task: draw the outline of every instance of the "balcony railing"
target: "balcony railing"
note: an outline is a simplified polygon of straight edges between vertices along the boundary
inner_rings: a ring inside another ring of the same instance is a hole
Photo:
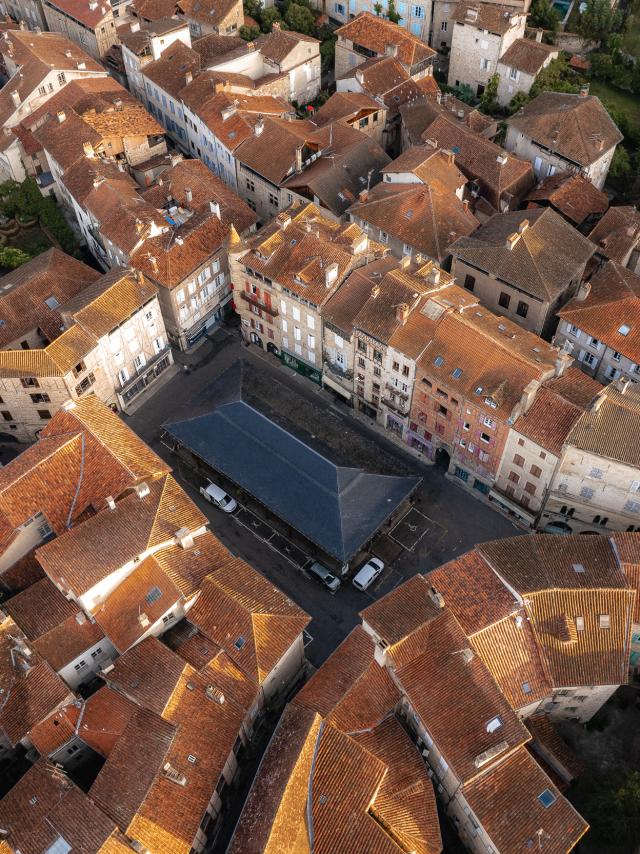
[[[401,400],[406,401],[409,399],[409,394],[397,388],[394,384],[390,382],[386,382],[385,387],[394,394],[398,396]]]
[[[324,368],[326,372],[334,375],[337,379],[352,381],[354,376],[353,371],[343,368],[337,363],[324,359]]]
[[[268,306],[253,294],[249,293],[245,291],[241,291],[240,294],[241,298],[260,309],[264,311],[272,317],[277,317],[279,313],[277,309],[273,308],[272,306]]]
[[[148,376],[149,383],[166,368],[171,363],[163,364],[162,360],[168,356],[171,347],[167,346],[153,357],[155,358],[148,361],[129,377],[125,383],[121,383],[117,391],[126,399],[131,389],[142,376],[147,377],[150,373],[154,373],[154,377]]]

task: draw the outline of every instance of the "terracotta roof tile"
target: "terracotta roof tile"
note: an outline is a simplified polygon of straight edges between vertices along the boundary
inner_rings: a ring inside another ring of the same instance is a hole
[[[144,199],[158,209],[167,205],[167,194],[171,196],[180,206],[199,211],[208,208],[211,201],[219,203],[223,225],[229,226],[233,223],[240,235],[251,227],[257,220],[256,214],[228,187],[198,159],[182,161],[163,170],[157,180],[155,185],[142,193]],[[187,190],[191,190],[191,201],[187,197]]]
[[[303,611],[263,577],[242,560],[235,558],[227,561],[203,582],[201,595],[189,612],[189,620],[228,654],[232,660],[252,678],[261,683],[266,678],[309,623],[310,619]]]
[[[496,849],[502,851],[523,851],[535,847],[539,838],[550,854],[565,854],[573,848],[589,826],[558,790],[541,768],[525,749],[520,749],[463,789],[463,793],[475,815],[487,833]],[[547,789],[555,799],[547,809],[538,797]],[[517,790],[518,797],[513,796]]]
[[[98,272],[57,249],[52,248],[3,276],[0,294],[0,347],[6,347],[34,328],[40,328],[51,341],[59,335],[62,322],[58,306],[74,296],[99,276]],[[52,299],[58,304],[51,309],[46,301]]]
[[[151,789],[159,771],[167,760],[167,755],[176,736],[177,728],[174,724],[145,709],[137,709],[130,719],[122,735],[113,748],[89,791],[90,798],[125,832]],[[145,749],[139,749],[143,743]]]
[[[106,509],[69,531],[65,535],[47,544],[38,550],[38,557],[45,571],[59,584],[79,596],[88,591],[111,573],[152,547],[160,545],[172,539],[180,528],[186,527],[193,532],[203,527],[207,520],[170,475],[149,483],[149,493],[141,497],[133,493],[118,501],[114,510]],[[98,564],[94,558],[97,552],[103,557]]]
[[[566,322],[573,324],[586,333],[603,342],[613,350],[621,353],[633,362],[640,363],[640,278],[628,269],[610,260],[590,278],[590,290],[585,299],[575,297],[557,313]],[[578,350],[580,345],[576,345],[573,349]]]
[[[538,184],[526,197],[527,202],[547,202],[573,224],[578,227],[589,217],[596,214],[602,214],[607,210],[609,203],[607,194],[597,189],[592,183],[582,176],[571,173],[561,172],[547,178]],[[594,242],[598,242],[589,237]]]
[[[370,298],[372,289],[388,271],[397,267],[397,259],[389,255],[364,266],[354,270],[323,307],[323,322],[332,324],[345,333],[345,337],[350,337],[352,332],[355,318],[366,302]]]
[[[583,269],[595,249],[594,245],[568,224],[563,218],[550,208],[497,214],[471,236],[459,238],[449,249],[455,257],[467,261],[540,300],[553,302],[566,291],[569,285]],[[518,237],[514,245],[508,246],[508,238],[514,234]]]
[[[188,597],[199,591],[206,576],[221,566],[228,560],[232,559],[229,552],[211,532],[207,531],[198,537],[193,547],[186,550],[179,545],[172,545],[162,548],[153,555],[168,577],[183,595]]]
[[[110,459],[128,473],[130,481],[140,482],[150,478],[156,478],[168,473],[169,467],[115,414],[94,396],[89,396],[81,401],[77,401],[70,410],[57,413],[40,434],[44,438],[75,430],[85,431],[101,449],[105,459]],[[116,496],[120,492],[111,492]]]
[[[196,76],[201,69],[201,58],[197,51],[189,47],[181,41],[177,40],[167,47],[160,56],[160,58],[145,65],[143,71],[143,76],[176,99],[180,91],[188,81],[187,75]]]
[[[253,782],[228,849],[228,854],[309,854],[311,847],[305,818],[309,783],[323,719],[317,713],[293,703],[285,708]]]
[[[3,827],[8,831],[7,842],[10,851],[21,851],[25,854],[39,854],[50,849],[61,838],[66,841],[72,850],[89,854],[97,854],[106,850],[115,852],[119,849],[102,847],[119,840],[115,825],[67,776],[44,759],[36,762],[0,802],[0,820]]]
[[[275,27],[271,32],[258,37],[255,42],[255,49],[259,51],[262,55],[266,59],[276,64],[281,64],[292,51],[296,49],[301,42],[317,45],[321,43],[316,39],[308,35],[290,30],[283,30]]]
[[[336,32],[339,38],[358,44],[381,55],[385,55],[386,45],[398,45],[398,59],[407,66],[413,66],[431,58],[435,55],[435,51],[417,37],[412,35],[404,28],[369,12],[362,12],[346,24],[340,27]]]
[[[381,228],[393,237],[439,263],[443,263],[449,256],[449,245],[458,238],[472,234],[480,225],[479,221],[455,194],[441,192],[431,184],[383,182],[373,188],[365,201],[357,202],[349,208],[350,215]]]
[[[159,285],[170,289],[179,284],[191,273],[220,250],[228,233],[228,227],[214,214],[207,211],[195,214],[179,228],[146,240],[142,246],[131,255],[131,264]]]
[[[545,669],[555,687],[602,684],[617,684],[626,680],[630,639],[628,626],[635,606],[636,592],[631,587],[608,540],[603,537],[586,538],[578,537],[554,538],[547,534],[523,538],[522,544],[517,538],[481,545],[480,551],[492,568],[526,599],[524,607],[544,660]],[[605,631],[599,628],[599,614],[609,614],[611,627]],[[575,615],[583,616],[584,629],[579,631],[575,627]]]
[[[358,625],[296,695],[296,703],[316,710],[331,724],[344,732],[353,733],[375,727],[394,709],[401,696],[385,668],[375,662],[373,639]]]
[[[250,251],[241,257],[240,262],[250,268],[264,275],[316,305],[322,305],[362,257],[371,260],[387,254],[387,250],[379,244],[368,240],[361,229],[353,223],[340,224],[322,215],[314,204],[301,204],[292,207],[283,215],[285,228],[280,227],[282,221],[276,218],[249,241]],[[338,269],[334,288],[326,287],[326,268],[333,263],[337,264]]]
[[[180,11],[187,19],[201,22],[207,26],[216,27],[222,24],[227,17],[234,9],[238,7],[238,19],[242,20],[242,6],[238,0],[178,0],[177,6]]]
[[[426,774],[425,763],[419,751],[395,717],[391,715],[373,730],[363,732],[354,736],[357,743],[386,764],[388,770],[371,808],[374,816],[386,827],[390,828],[394,836],[408,850],[421,854],[439,854],[442,848],[435,797],[432,784]]]
[[[598,251],[606,257],[621,264],[627,264],[633,250],[640,245],[640,213],[635,207],[628,206],[624,207],[610,207],[589,235],[589,239],[598,246]]]
[[[575,424],[567,439],[568,444],[580,449],[635,467],[640,466],[640,445],[636,439],[640,413],[640,390],[632,383],[624,393],[613,385],[607,386],[601,393],[603,400],[602,404],[584,413]]]
[[[524,196],[534,183],[533,170],[530,162],[514,156],[490,140],[446,115],[442,114],[434,119],[423,132],[422,139],[435,141],[439,146],[454,152],[457,166],[466,174],[469,180],[478,180],[482,193],[496,210],[500,209],[501,201],[512,203]]]
[[[418,716],[428,724],[430,733],[442,754],[458,778],[465,783],[481,773],[482,767],[477,758],[481,753],[504,744],[502,752],[511,750],[529,740],[529,734],[512,709],[481,658],[472,652],[468,656],[463,653],[470,646],[467,638],[450,610],[446,609],[427,624],[422,636],[420,648],[412,660],[397,669],[397,677]],[[491,732],[486,724],[497,716],[501,719],[500,727]],[[454,717],[451,713],[452,708],[457,709]],[[391,654],[395,663],[395,657],[392,649]]]
[[[149,626],[153,625],[175,605],[179,604],[182,599],[181,593],[169,579],[152,555],[141,562],[94,611],[95,619],[105,634],[120,653],[124,652],[145,634]]]
[[[121,693],[135,703],[158,715],[162,715],[187,664],[157,639],[151,636],[130,649],[116,660],[114,669],[103,676],[108,685]]]
[[[298,190],[305,195],[317,198],[320,204],[338,216],[342,215],[357,198],[366,185],[367,177],[372,186],[381,180],[381,171],[389,162],[389,157],[379,145],[364,133],[348,125],[337,124],[330,130],[332,157],[320,157],[304,168],[300,174],[295,174],[284,182],[284,186]]]
[[[474,2],[476,0],[465,0],[457,4],[451,17],[454,22],[461,23],[483,30],[503,35],[513,27],[518,25],[518,18],[524,17],[524,12],[508,5],[501,6],[493,3]]]
[[[589,404],[574,402],[575,398],[568,389],[570,382],[574,388],[581,388],[590,401],[598,394],[602,386],[579,370],[572,367],[567,372],[566,381],[559,385],[556,379],[547,381],[539,390],[531,407],[515,421],[514,430],[557,456],[561,455],[563,445],[572,427]]]
[[[543,67],[548,59],[558,54],[558,48],[552,45],[547,45],[534,39],[520,38],[514,41],[500,57],[499,63],[511,68],[515,68],[527,74],[535,76]]]
[[[42,721],[58,706],[70,697],[69,688],[46,662],[37,662],[26,672],[17,676],[0,711],[0,728],[5,734],[13,747],[29,733],[30,729]]]
[[[336,121],[354,119],[361,114],[365,115],[373,111],[378,112],[381,108],[380,104],[366,93],[352,92],[336,92],[314,113],[314,120],[319,127],[332,123]]]
[[[494,121],[466,103],[455,98],[452,94],[435,92],[424,95],[418,99],[414,99],[400,106],[399,111],[401,116],[403,129],[407,136],[411,145],[418,145],[429,135],[425,132],[438,116],[448,117],[454,125],[464,125],[471,131],[479,134],[491,136],[495,134]]]
[[[63,315],[72,319],[89,335],[97,339],[102,338],[130,317],[156,295],[157,291],[154,285],[143,277],[138,278],[128,270],[115,267],[87,287],[80,293],[65,303],[61,308]]]
[[[559,155],[583,167],[589,166],[624,138],[612,120],[598,97],[552,92],[543,92],[519,110],[515,115],[508,119],[508,125],[517,129],[528,137],[551,149]]]

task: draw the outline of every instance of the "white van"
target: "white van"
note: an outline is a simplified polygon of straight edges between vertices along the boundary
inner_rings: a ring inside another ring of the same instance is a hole
[[[212,482],[208,482],[208,486],[200,488],[200,492],[206,500],[218,507],[227,513],[233,512],[238,506],[236,501],[223,490]]]
[[[352,584],[358,589],[364,591],[377,579],[384,569],[384,563],[379,558],[373,557],[363,565],[353,579]]]

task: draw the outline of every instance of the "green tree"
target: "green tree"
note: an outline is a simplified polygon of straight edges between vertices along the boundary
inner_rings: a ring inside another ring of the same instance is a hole
[[[31,256],[25,252],[18,248],[4,246],[0,248],[0,266],[10,269],[14,269],[30,260]]]
[[[396,6],[394,0],[389,0],[388,5],[387,18],[392,22],[398,24],[402,20],[402,16],[397,12]]]
[[[274,6],[266,9],[262,12],[260,24],[261,26],[262,32],[266,33],[271,31],[274,22],[278,22],[282,24],[283,19],[278,9]]]
[[[640,771],[631,771],[623,777],[604,779],[587,804],[585,812],[591,826],[591,834],[597,839],[618,850],[634,850],[640,836]]]
[[[376,2],[373,7],[374,10],[377,16],[380,16],[383,10],[383,6],[380,2]]]
[[[552,31],[554,34],[558,30],[561,18],[559,13],[553,5],[552,0],[534,0],[531,6],[528,22],[530,26]]]
[[[466,84],[460,84],[462,85],[452,87],[452,91],[457,98],[462,101],[468,104],[472,104],[475,99],[473,90],[470,85]]]
[[[542,92],[549,91],[575,93],[579,92],[579,85],[576,81],[575,75],[569,67],[567,59],[562,55],[551,61],[547,67],[540,72],[530,90],[530,98],[534,98]]]
[[[530,99],[528,94],[522,91],[518,91],[513,97],[509,105],[509,112],[512,116],[515,113],[529,101]]]
[[[321,66],[322,71],[327,71],[333,67],[335,59],[335,51],[336,37],[334,36],[321,42],[320,46]]]
[[[315,19],[313,13],[308,7],[295,3],[291,3],[285,15],[285,20],[287,24],[292,30],[308,35],[313,35],[315,28]]]
[[[260,18],[262,13],[262,6],[260,0],[243,0],[243,10],[245,15],[254,18],[257,22]]]
[[[494,73],[489,79],[480,99],[479,110],[486,114],[491,115],[496,112],[499,108],[497,101],[497,97],[500,74]]]
[[[618,145],[614,153],[609,172],[609,176],[612,178],[620,178],[628,176],[632,174],[632,164],[628,152],[622,145]]]
[[[589,40],[595,42],[606,42],[609,36],[620,28],[622,21],[622,16],[619,10],[612,8],[609,0],[586,0],[586,7],[580,16],[577,29],[579,33]]]
[[[257,38],[260,34],[260,27],[248,26],[243,25],[239,29],[238,33],[241,38],[248,42],[250,42]]]

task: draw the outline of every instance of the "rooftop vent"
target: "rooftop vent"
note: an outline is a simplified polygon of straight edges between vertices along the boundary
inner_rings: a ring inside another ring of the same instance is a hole
[[[116,509],[116,503],[113,497],[109,495],[106,499],[106,502],[108,509],[112,511]]]
[[[145,612],[140,612],[138,616],[138,621],[142,628],[148,628],[150,624],[150,620],[148,616]]]
[[[445,604],[444,598],[440,592],[433,586],[429,588],[429,595],[434,604],[440,609],[444,608]]]

